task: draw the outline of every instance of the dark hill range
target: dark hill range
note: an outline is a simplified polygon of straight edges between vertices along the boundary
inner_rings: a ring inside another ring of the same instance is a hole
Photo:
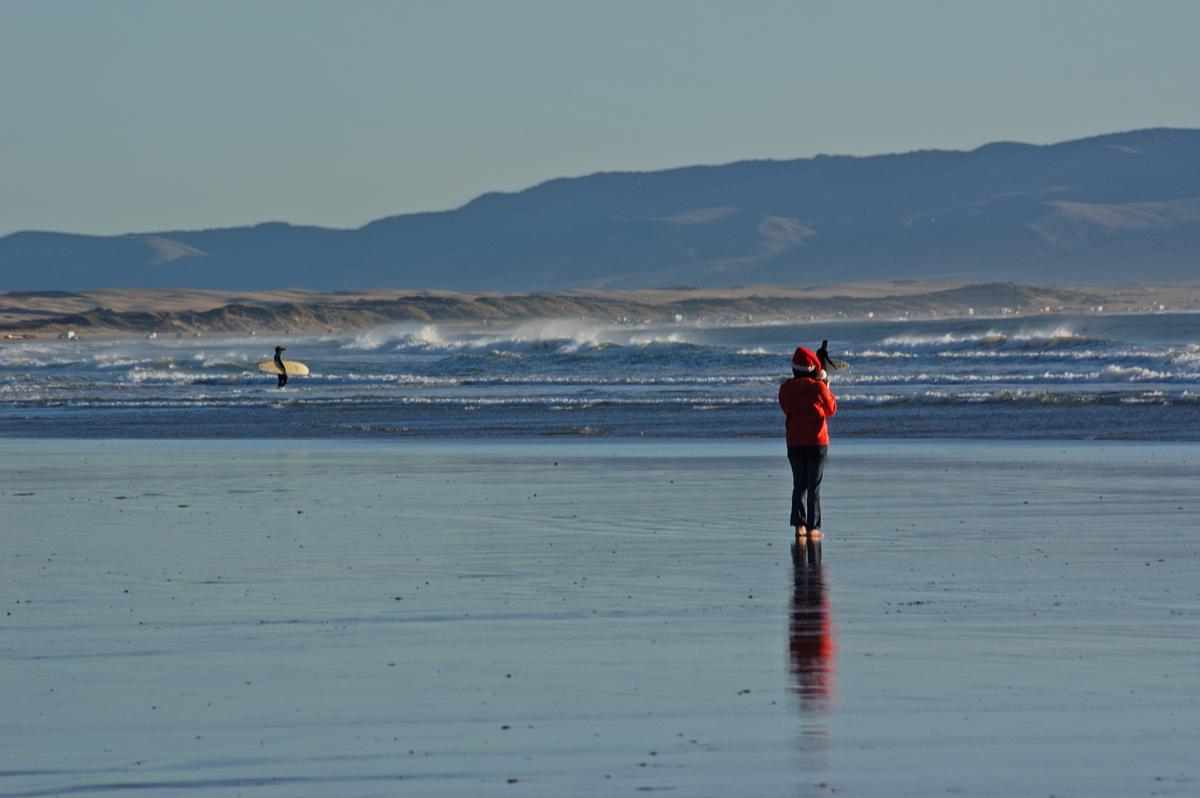
[[[102,237],[22,231],[0,239],[0,290],[182,287],[247,290],[292,286],[318,290],[388,287],[515,291],[676,286],[722,287],[756,283],[822,283],[918,277],[1053,283],[1195,281],[1200,267],[1200,130],[1155,129],[1102,136],[1045,146],[997,142],[969,152],[927,151],[868,157],[823,156],[789,161],[754,161],[642,173],[606,173],[547,182],[518,193],[488,193],[453,211],[394,216],[351,231],[270,223],[251,227]]]

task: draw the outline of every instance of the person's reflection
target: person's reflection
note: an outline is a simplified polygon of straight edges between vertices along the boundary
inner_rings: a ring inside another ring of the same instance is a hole
[[[799,695],[802,708],[818,710],[827,709],[833,696],[836,661],[836,643],[821,563],[821,542],[808,541],[797,545],[793,550],[794,574],[794,587],[789,626],[789,645],[790,669],[795,682],[794,690]]]

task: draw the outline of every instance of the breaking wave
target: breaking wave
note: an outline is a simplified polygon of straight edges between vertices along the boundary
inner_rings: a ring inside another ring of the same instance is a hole
[[[914,349],[934,347],[942,348],[967,345],[997,348],[1009,347],[1028,350],[1051,349],[1067,346],[1076,346],[1086,343],[1108,343],[1107,339],[1087,336],[1067,326],[1060,325],[1050,329],[1021,331],[1009,333],[994,329],[981,332],[916,335],[911,334],[890,336],[882,340],[881,345]]]
[[[631,347],[666,346],[692,343],[682,332],[674,331],[664,334],[658,334],[570,320],[548,320],[525,323],[501,333],[491,334],[474,330],[454,332],[435,324],[426,324],[415,328],[411,325],[391,325],[372,329],[360,334],[342,347],[347,350],[374,351],[385,349],[402,354],[421,355],[442,355],[462,353],[522,353],[571,354],[602,350],[614,346]]]

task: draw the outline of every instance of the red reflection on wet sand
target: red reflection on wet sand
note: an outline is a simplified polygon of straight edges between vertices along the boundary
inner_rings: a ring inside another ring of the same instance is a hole
[[[794,689],[806,707],[816,709],[827,708],[834,695],[837,645],[821,563],[820,544],[798,545],[794,552],[794,587],[789,626],[789,645],[790,671],[795,681]]]

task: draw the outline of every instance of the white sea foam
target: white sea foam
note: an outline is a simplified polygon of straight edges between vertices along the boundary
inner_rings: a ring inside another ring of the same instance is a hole
[[[222,352],[210,354],[204,351],[200,351],[191,355],[190,360],[192,364],[204,369],[216,369],[223,370],[242,369],[249,370],[253,368],[257,362],[267,358],[254,356],[247,353],[234,350],[227,350]]]
[[[635,335],[630,337],[628,341],[628,345],[645,346],[656,344],[684,344],[691,343],[680,332],[673,332],[666,335]]]
[[[202,379],[211,378],[211,375],[196,371],[180,369],[141,367],[136,367],[125,374],[123,380],[132,384],[154,383],[177,384],[190,384]]]
[[[982,333],[972,333],[962,334],[946,333],[939,335],[904,335],[890,336],[882,340],[881,344],[887,346],[922,347],[934,345],[941,346],[958,343],[968,343],[983,342],[1002,343],[1008,338],[1005,334],[992,330]]]
[[[316,374],[305,377],[305,382],[320,382],[390,383],[426,387],[451,387],[463,384],[464,380],[460,378],[448,377],[438,377],[406,373],[365,373],[349,372],[341,374]]]
[[[387,347],[392,351],[407,354],[437,354],[486,353],[499,356],[539,352],[563,354],[570,354],[603,349],[609,346],[632,346],[673,345],[690,343],[684,334],[678,331],[660,334],[567,319],[529,321],[502,332],[495,333],[479,330],[459,331],[451,337],[439,325],[429,324],[414,328],[412,324],[377,327],[360,334],[341,348],[349,350],[374,351]]]
[[[614,339],[606,337],[604,328],[598,325],[579,321],[559,319],[529,322],[519,325],[506,336],[497,337],[493,342],[494,345],[524,349],[555,351],[566,354],[597,348],[605,343],[614,343]]]
[[[859,351],[847,351],[843,354],[848,358],[888,360],[899,359],[914,359],[920,356],[911,352],[904,352],[895,350],[891,351],[886,351],[875,349],[866,349]]]
[[[897,401],[903,398],[900,394],[878,393],[843,393],[838,395],[838,401],[841,403],[863,403],[882,404]]]
[[[950,346],[958,344],[983,344],[996,347],[1013,344],[1026,348],[1041,346],[1052,346],[1104,340],[1085,336],[1065,325],[1059,325],[1051,328],[1039,329],[1024,329],[1011,333],[1007,333],[993,329],[982,332],[933,334],[923,335],[917,334],[890,336],[881,341],[881,345],[914,348],[936,346]]]
[[[1166,398],[1164,392],[1160,391],[1148,391],[1135,395],[1125,396],[1120,399],[1120,403],[1125,404],[1162,404],[1166,403]]]
[[[1012,340],[1022,342],[1061,342],[1082,341],[1090,339],[1064,325],[1060,325],[1048,330],[1042,330],[1020,331],[1010,336]]]
[[[1109,365],[1101,372],[1102,376],[1109,378],[1133,381],[1156,380],[1170,379],[1175,375],[1138,366],[1125,366]]]
[[[124,352],[102,352],[90,356],[90,363],[100,368],[119,368],[154,362],[160,358],[152,356],[138,356]]]
[[[437,335],[437,329],[435,325],[428,325],[418,326],[410,323],[377,326],[362,332],[340,347],[342,350],[359,351],[375,351],[391,343],[421,339],[421,330],[428,330],[426,340]]]
[[[1169,350],[1167,354],[1168,358],[1174,363],[1187,365],[1200,364],[1200,344],[1191,344],[1181,349],[1177,348]]]

